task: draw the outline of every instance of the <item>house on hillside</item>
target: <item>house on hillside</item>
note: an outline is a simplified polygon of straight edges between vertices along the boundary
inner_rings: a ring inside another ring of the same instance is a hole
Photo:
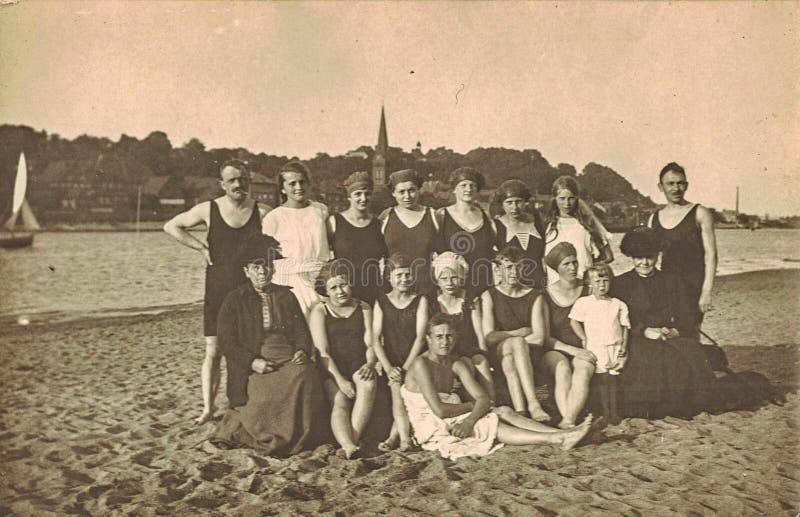
[[[280,204],[277,198],[277,191],[276,182],[272,179],[259,172],[253,172],[251,175],[251,195],[257,202],[268,205],[271,207],[275,207]]]

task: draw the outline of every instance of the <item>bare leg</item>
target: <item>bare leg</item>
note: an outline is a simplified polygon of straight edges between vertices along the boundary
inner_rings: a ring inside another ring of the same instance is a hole
[[[331,427],[334,437],[344,450],[345,454],[348,458],[359,449],[355,442],[353,435],[350,418],[352,403],[338,388],[334,383],[326,383],[325,389],[332,406],[331,418],[330,419]]]
[[[573,369],[571,387],[568,399],[567,409],[563,416],[562,423],[567,422],[574,424],[578,415],[585,405],[589,394],[589,387],[594,370],[594,365],[590,362],[579,359],[573,359]]]
[[[373,409],[376,392],[376,383],[375,379],[367,380],[361,380],[356,373],[352,379],[356,388],[356,397],[351,417],[354,441],[358,442],[369,421]]]
[[[579,425],[569,430],[550,432],[539,432],[518,428],[503,422],[499,422],[497,433],[497,440],[504,444],[513,445],[551,444],[558,445],[565,450],[572,449],[589,432],[592,419],[591,415]]]
[[[546,421],[550,419],[549,415],[544,411],[536,397],[533,368],[530,355],[530,347],[524,338],[512,338],[511,344],[514,363],[524,395],[527,401],[527,408],[534,420],[541,421]]]
[[[489,396],[490,401],[494,402],[496,398],[494,384],[490,367],[488,360],[483,355],[475,354],[471,359],[476,371],[478,372],[478,380]]]
[[[543,362],[547,370],[552,373],[554,380],[554,384],[553,388],[556,405],[562,417],[562,419],[568,408],[568,399],[571,388],[572,380],[572,369],[569,359],[559,352],[551,351],[547,351],[542,358]]]
[[[501,421],[518,428],[539,432],[559,432],[559,429],[548,426],[544,424],[523,416],[517,413],[511,408],[507,406],[502,406],[492,410],[492,412],[496,413]]]
[[[203,412],[200,417],[195,419],[195,423],[199,425],[207,422],[213,419],[215,410],[215,401],[220,382],[221,374],[221,355],[219,351],[217,337],[215,336],[206,336],[205,356],[201,368],[201,388],[203,400]]]
[[[525,403],[525,398],[517,373],[514,363],[513,354],[509,349],[506,353],[506,348],[511,349],[508,340],[501,345],[503,352],[501,363],[502,369],[506,379],[506,382],[513,406],[516,411],[527,410]]]
[[[396,427],[400,442],[399,450],[407,452],[411,447],[410,429],[411,425],[400,391],[400,384],[391,382],[390,386],[392,398],[392,410],[394,422],[393,427]]]

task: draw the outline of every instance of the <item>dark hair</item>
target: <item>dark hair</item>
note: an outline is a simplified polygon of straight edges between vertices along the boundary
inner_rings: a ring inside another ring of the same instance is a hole
[[[426,334],[430,335],[434,327],[445,324],[449,325],[456,332],[459,326],[456,322],[456,318],[452,315],[440,312],[432,316],[428,321],[426,328]]]
[[[684,168],[675,162],[670,162],[665,166],[661,169],[659,176],[659,183],[661,183],[665,174],[672,172],[676,173],[681,174],[686,178],[686,174]]]
[[[629,231],[625,234],[621,242],[620,247],[621,252],[625,255],[632,258],[651,257],[657,256],[662,249],[662,243],[656,230],[645,226],[640,226]]]
[[[507,260],[513,263],[517,263],[524,259],[524,254],[522,250],[518,247],[514,245],[507,245],[495,254],[493,261],[494,263],[499,264],[503,260]]]
[[[282,166],[277,173],[276,178],[277,199],[279,200],[282,205],[287,199],[286,193],[282,192],[284,180],[283,173],[298,173],[302,175],[307,182],[311,183],[310,171],[306,165],[297,160],[291,160]]]
[[[245,174],[249,174],[249,169],[247,165],[244,161],[237,159],[228,159],[220,166],[219,171],[220,176],[225,168],[231,167]]]
[[[315,280],[314,287],[315,291],[322,296],[327,296],[327,283],[330,279],[341,276],[345,278],[348,283],[352,286],[354,275],[354,270],[353,265],[350,261],[343,259],[335,259],[324,264],[317,276]]]

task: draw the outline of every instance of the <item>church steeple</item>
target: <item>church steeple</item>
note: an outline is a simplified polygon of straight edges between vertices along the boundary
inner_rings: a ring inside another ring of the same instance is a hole
[[[384,188],[386,179],[386,159],[388,152],[388,138],[387,134],[384,108],[382,105],[378,139],[373,160],[373,181],[376,188]]]

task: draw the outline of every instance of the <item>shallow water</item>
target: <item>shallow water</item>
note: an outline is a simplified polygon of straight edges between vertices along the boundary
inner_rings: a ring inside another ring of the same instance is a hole
[[[21,316],[31,320],[75,318],[87,316],[152,311],[171,306],[199,302],[203,295],[204,262],[201,255],[178,244],[170,237],[162,232],[135,233],[131,232],[82,232],[46,233],[37,234],[33,248],[14,250],[0,249],[0,321],[13,321]],[[720,258],[719,275],[767,269],[800,268],[800,262],[785,261],[786,258],[800,260],[800,230],[718,230],[717,235]],[[631,267],[630,261],[619,253],[620,234],[615,234],[613,241],[617,259],[613,265],[616,272],[623,272]]]

